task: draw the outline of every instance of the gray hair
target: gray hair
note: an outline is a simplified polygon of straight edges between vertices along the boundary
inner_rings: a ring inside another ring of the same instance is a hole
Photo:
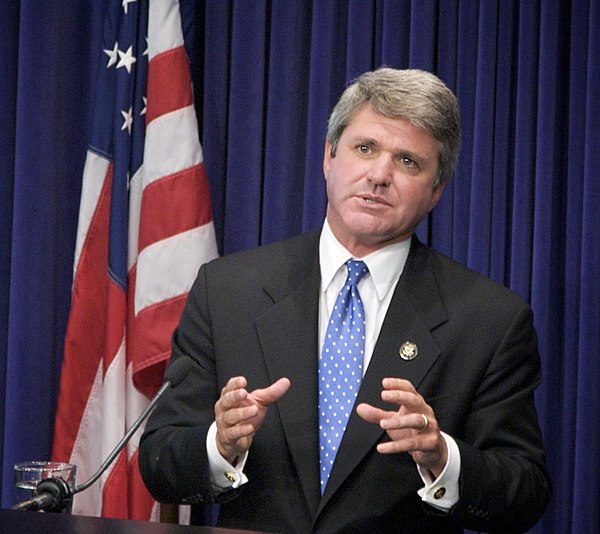
[[[340,137],[359,109],[364,103],[369,102],[376,112],[388,118],[402,118],[423,129],[433,136],[439,143],[439,175],[434,185],[435,189],[454,174],[460,149],[460,120],[457,99],[450,89],[436,76],[428,72],[415,69],[400,70],[389,68],[381,68],[374,71],[364,73],[345,89],[329,118],[326,138],[331,142],[331,156],[335,156]]]

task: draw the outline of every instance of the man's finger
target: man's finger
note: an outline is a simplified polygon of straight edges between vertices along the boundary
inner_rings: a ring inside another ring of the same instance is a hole
[[[253,390],[249,395],[249,396],[265,407],[281,398],[289,389],[292,384],[288,378],[283,377],[278,380],[266,388]]]
[[[248,395],[247,391],[243,389],[237,389],[225,392],[224,392],[218,402],[220,408],[224,410],[228,410],[236,408],[240,406],[247,397]]]
[[[246,387],[247,381],[245,377],[241,376],[237,376],[229,379],[226,384],[222,389],[221,393],[224,394],[228,392],[233,391],[237,389],[241,389]]]
[[[227,426],[233,426],[239,424],[255,417],[258,413],[259,408],[253,404],[244,407],[232,409],[223,412],[219,420]]]
[[[383,379],[382,384],[383,388],[387,390],[399,390],[408,392],[412,393],[416,393],[416,389],[411,382],[405,379],[391,377],[387,377]]]
[[[357,406],[357,413],[361,418],[370,423],[379,424],[381,420],[389,417],[393,414],[391,412],[380,409],[366,403],[362,403]]]

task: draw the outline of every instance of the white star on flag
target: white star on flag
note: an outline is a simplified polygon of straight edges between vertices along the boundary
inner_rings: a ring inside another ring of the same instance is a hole
[[[122,6],[124,9],[124,13],[127,14],[128,14],[128,4],[131,3],[135,2],[137,0],[123,0],[122,2]]]
[[[143,96],[142,97],[144,106],[143,107],[141,111],[140,110],[140,115],[145,115],[147,111],[147,97]]]
[[[108,54],[109,60],[107,66],[107,68],[109,68],[117,62],[118,46],[118,42],[115,42],[114,48],[112,50],[110,49],[103,49],[104,53]]]
[[[123,130],[127,129],[129,134],[131,134],[131,130],[133,121],[132,111],[132,107],[131,106],[127,112],[123,111],[121,111],[121,113],[124,119],[124,122],[121,128],[121,130]]]
[[[131,73],[131,65],[137,61],[135,57],[133,57],[133,50],[131,45],[126,52],[122,52],[121,50],[117,50],[120,58],[118,63],[116,68],[126,67],[128,73]]]

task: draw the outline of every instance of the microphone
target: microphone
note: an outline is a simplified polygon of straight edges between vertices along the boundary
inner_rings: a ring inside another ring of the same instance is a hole
[[[36,511],[43,510],[51,512],[61,512],[71,504],[74,495],[86,489],[98,480],[111,464],[153,409],[167,389],[179,385],[189,374],[192,365],[189,359],[181,357],[173,361],[165,373],[165,381],[147,406],[92,477],[80,485],[76,485],[73,489],[61,478],[54,477],[42,480],[36,487],[37,495],[30,499],[18,503],[11,508],[15,510]]]

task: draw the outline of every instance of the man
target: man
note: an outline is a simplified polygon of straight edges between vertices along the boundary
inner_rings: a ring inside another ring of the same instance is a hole
[[[533,394],[541,379],[536,337],[530,307],[517,295],[421,244],[413,234],[420,220],[433,209],[455,167],[461,140],[456,98],[438,78],[424,71],[383,69],[363,74],[346,90],[330,116],[323,166],[329,200],[323,231],[221,258],[201,268],[174,336],[172,359],[187,358],[194,364],[183,384],[168,392],[149,421],[140,445],[140,464],[146,485],[159,501],[185,503],[220,502],[219,526],[289,533],[294,532],[462,532],[463,528],[488,531],[524,531],[534,525],[545,509],[551,493]],[[352,313],[343,326],[354,352],[341,347],[331,322]]]

